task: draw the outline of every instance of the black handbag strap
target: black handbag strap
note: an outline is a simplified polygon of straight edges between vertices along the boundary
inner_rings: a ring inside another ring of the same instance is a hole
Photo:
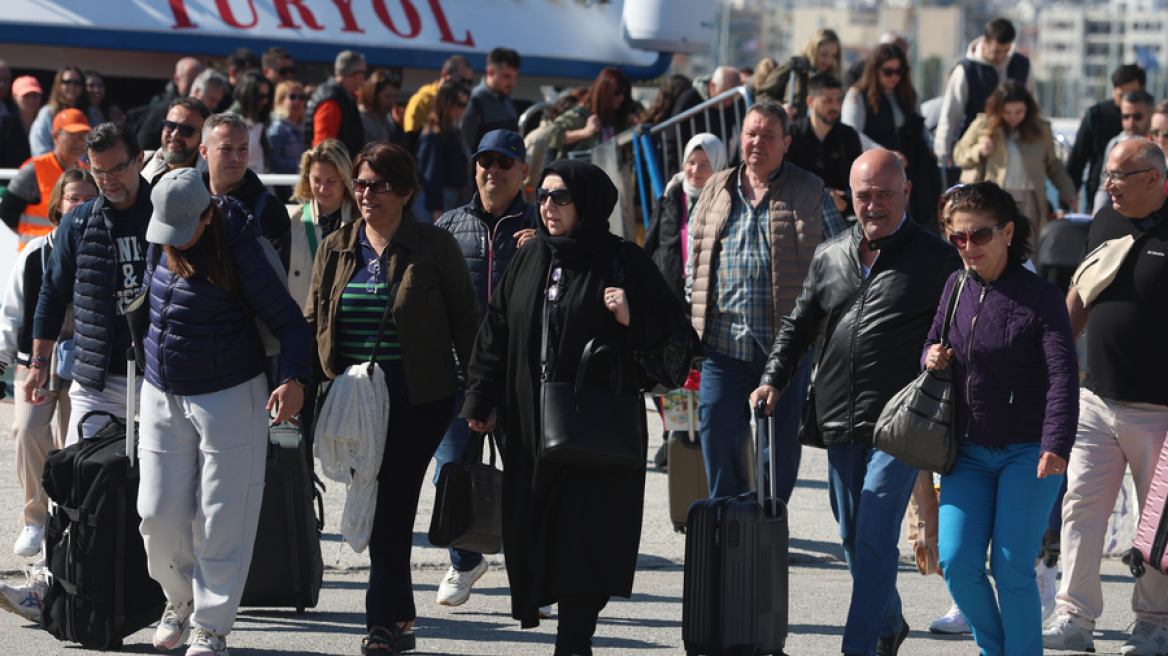
[[[408,261],[409,250],[404,248],[395,268],[393,283],[390,289],[387,304],[379,324],[376,340],[373,347],[369,364],[370,368],[375,365],[378,352],[385,329],[386,323],[399,290],[400,286]],[[388,252],[389,245],[385,248]]]
[[[551,306],[552,302],[548,297],[548,291],[554,267],[550,267],[548,272],[542,296],[543,304],[543,317],[541,333],[541,361],[540,378],[541,382],[546,381],[549,370],[549,351]]]
[[[963,269],[956,281],[954,289],[951,292],[943,322],[940,337],[940,343],[942,347],[948,349],[951,345],[949,341],[949,333],[956,309],[968,275],[968,271]]]
[[[478,433],[471,431],[462,452],[461,457],[461,461],[473,462],[477,463],[481,462],[484,449],[488,446],[490,447],[489,464],[493,468],[496,463],[497,446],[492,432],[486,432]]]

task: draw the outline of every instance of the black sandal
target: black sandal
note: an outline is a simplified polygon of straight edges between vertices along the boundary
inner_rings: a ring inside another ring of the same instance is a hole
[[[390,656],[394,656],[396,653],[394,636],[387,630],[381,627],[377,627],[370,631],[367,637],[362,640],[361,651],[363,656],[375,655]]]
[[[395,654],[416,649],[416,636],[413,630],[406,630],[401,626],[394,624],[392,631],[392,641]]]

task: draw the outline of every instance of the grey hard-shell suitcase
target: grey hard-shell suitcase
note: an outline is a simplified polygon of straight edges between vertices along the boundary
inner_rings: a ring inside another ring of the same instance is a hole
[[[756,441],[756,492],[738,496],[699,500],[690,507],[687,525],[683,597],[683,642],[687,654],[730,655],[782,654],[788,632],[788,577],[789,527],[786,506],[775,494],[775,463],[771,459],[771,489],[764,499],[763,450],[768,440],[764,436],[774,434],[774,417],[764,419],[759,415],[759,437]]]

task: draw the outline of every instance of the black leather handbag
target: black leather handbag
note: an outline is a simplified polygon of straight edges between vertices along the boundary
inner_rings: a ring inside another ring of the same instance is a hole
[[[502,496],[503,474],[496,466],[496,445],[491,433],[482,433],[469,438],[459,460],[445,463],[440,471],[436,489],[435,503],[429,530],[429,541],[435,546],[445,548],[458,548],[488,554],[498,553],[502,548]],[[486,444],[490,446],[490,454],[488,463],[481,462]]]
[[[582,354],[575,382],[553,382],[545,378],[541,383],[540,406],[541,414],[540,461],[585,469],[613,471],[629,471],[645,466],[645,436],[642,429],[644,410],[642,396],[623,391],[626,374],[619,353],[607,338],[596,337],[587,344]],[[590,365],[606,358],[610,355],[616,369],[615,380],[610,376],[609,387],[585,383]],[[546,372],[548,354],[548,313],[545,308],[541,360]]]

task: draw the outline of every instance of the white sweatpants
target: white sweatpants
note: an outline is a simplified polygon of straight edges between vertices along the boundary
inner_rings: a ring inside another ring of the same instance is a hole
[[[75,444],[79,439],[76,427],[90,411],[103,411],[120,418],[125,418],[127,402],[127,376],[109,374],[106,379],[105,388],[101,393],[85,389],[81,384],[75,382],[70,386],[69,395],[72,408],[70,426],[66,435],[65,445]],[[85,439],[90,439],[108,421],[107,417],[99,415],[88,419],[80,428]],[[142,386],[142,376],[136,376],[137,399],[141,408],[140,393]]]
[[[237,613],[252,556],[262,500],[269,420],[265,406],[268,397],[266,379],[262,374],[247,382],[216,393],[191,396],[167,395],[149,383],[142,387],[140,432],[141,479],[138,506],[150,575],[160,584],[170,603],[194,602],[193,625],[221,635],[229,635]]]

